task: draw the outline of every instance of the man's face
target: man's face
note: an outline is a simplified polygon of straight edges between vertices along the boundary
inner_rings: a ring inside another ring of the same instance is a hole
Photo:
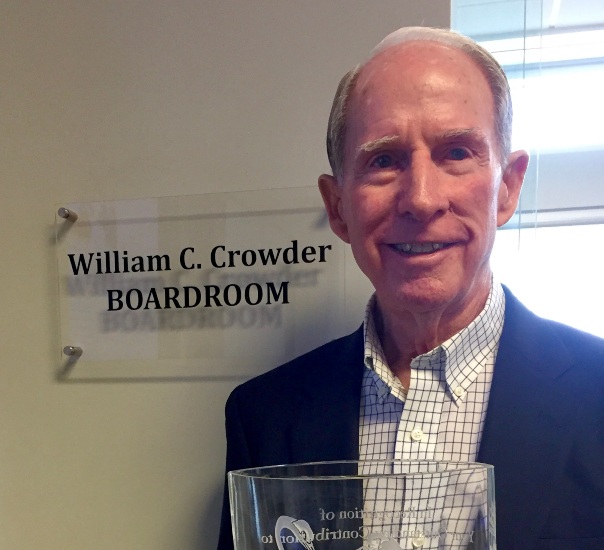
[[[470,309],[475,316],[484,304],[490,285],[489,259],[497,226],[506,222],[514,212],[527,161],[526,154],[512,154],[512,164],[502,170],[498,152],[492,94],[482,73],[463,52],[433,42],[413,42],[392,47],[380,53],[361,69],[350,100],[342,182],[336,182],[331,176],[322,176],[319,181],[333,231],[350,244],[357,263],[374,285],[382,310],[419,312],[446,311],[455,315]]]

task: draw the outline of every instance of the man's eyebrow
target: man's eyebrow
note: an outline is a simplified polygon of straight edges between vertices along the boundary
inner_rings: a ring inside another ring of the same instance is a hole
[[[443,141],[452,141],[460,139],[469,139],[473,141],[482,143],[486,145],[488,141],[487,137],[483,131],[479,128],[471,127],[473,128],[467,128],[453,129],[445,131],[437,136]]]
[[[469,139],[476,142],[487,144],[488,140],[486,135],[480,128],[474,127],[462,128],[447,130],[437,136],[440,141],[451,141],[465,139]],[[392,145],[399,142],[399,137],[395,135],[390,136],[386,136],[369,141],[360,145],[357,150],[358,152],[369,153]]]
[[[385,136],[371,141],[369,141],[360,145],[358,148],[358,152],[370,153],[374,151],[378,150],[386,146],[389,146],[400,140],[397,136]]]

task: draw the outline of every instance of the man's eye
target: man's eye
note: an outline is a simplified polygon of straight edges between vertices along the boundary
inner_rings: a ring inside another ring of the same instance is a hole
[[[371,162],[371,166],[376,168],[383,169],[389,168],[393,166],[395,162],[393,158],[390,154],[380,154],[373,158]]]
[[[454,147],[456,148],[451,148],[448,153],[448,158],[452,160],[463,160],[469,157],[469,153],[465,148],[461,147]]]

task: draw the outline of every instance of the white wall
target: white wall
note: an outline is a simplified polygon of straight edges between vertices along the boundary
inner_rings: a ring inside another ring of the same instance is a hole
[[[54,378],[61,362],[55,253],[53,242],[55,204],[64,201],[90,201],[309,185],[328,167],[323,150],[324,129],[333,91],[341,74],[363,56],[385,33],[405,24],[449,25],[449,2],[442,0],[254,0],[86,0],[4,0],[0,9],[0,176],[2,215],[0,219],[0,287],[2,355],[0,385],[0,550],[188,550],[214,547],[221,497],[223,449],[223,403],[233,383],[188,381],[177,382],[61,383]]]

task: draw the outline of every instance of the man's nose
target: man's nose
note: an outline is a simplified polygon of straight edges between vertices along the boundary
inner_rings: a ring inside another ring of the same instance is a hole
[[[405,217],[419,221],[425,222],[437,215],[446,212],[449,208],[449,203],[443,183],[442,177],[437,166],[429,154],[424,152],[418,152],[411,156],[409,166],[402,176],[398,193],[398,213]]]

